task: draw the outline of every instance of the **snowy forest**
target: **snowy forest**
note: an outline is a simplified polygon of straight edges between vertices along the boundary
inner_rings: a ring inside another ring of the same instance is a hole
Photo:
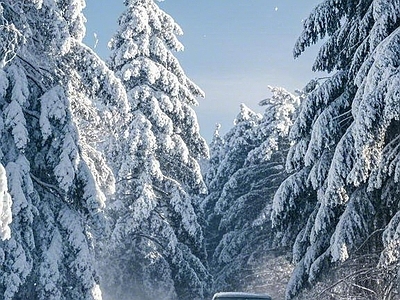
[[[105,60],[83,42],[85,31],[84,0],[2,0],[0,7],[0,299],[9,300],[178,300],[211,299],[214,292],[241,291],[268,293],[274,299],[400,299],[400,0],[322,0],[303,22],[303,31],[294,44],[294,57],[300,56],[309,46],[318,43],[319,51],[311,68],[328,74],[322,78],[310,78],[307,85],[291,92],[281,87],[269,86],[270,96],[259,103],[263,113],[255,113],[243,103],[231,128],[222,136],[217,125],[210,145],[201,135],[195,109],[205,92],[186,76],[175,54],[184,49],[178,37],[184,32],[169,14],[160,9],[156,0],[124,0],[125,10],[116,22],[118,29],[109,43],[110,57]]]

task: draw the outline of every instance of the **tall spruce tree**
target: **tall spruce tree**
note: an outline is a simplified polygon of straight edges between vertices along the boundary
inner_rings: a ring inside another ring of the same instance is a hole
[[[317,6],[304,23],[304,30],[295,46],[295,56],[300,55],[307,47],[320,39],[325,39],[314,65],[315,70],[331,72],[331,76],[317,86],[304,102],[291,133],[291,139],[295,142],[288,157],[288,170],[294,173],[281,186],[275,197],[273,222],[280,230],[288,243],[294,244],[294,258],[297,266],[287,290],[287,298],[292,298],[298,291],[309,283],[314,283],[321,272],[333,262],[341,262],[349,258],[362,245],[364,253],[382,248],[380,266],[398,265],[398,256],[395,249],[399,242],[396,232],[398,225],[398,174],[397,167],[399,130],[398,65],[400,60],[398,43],[399,33],[400,2],[390,0],[330,1],[326,0]],[[383,231],[382,240],[368,238],[373,233]],[[368,297],[368,290],[374,290],[372,285],[361,291]]]
[[[87,49],[81,42],[84,32],[83,1],[38,1],[3,1],[0,5],[1,23],[1,59],[0,128],[1,148],[2,180],[2,236],[4,240],[0,242],[1,263],[0,282],[1,299],[101,299],[94,259],[93,240],[104,228],[104,216],[105,184],[112,175],[99,151],[100,145],[82,132],[84,111],[98,117],[98,122],[91,127],[103,132],[105,141],[114,134],[108,124],[100,122],[105,114],[126,112],[126,96],[119,82],[94,53]],[[74,87],[87,80],[108,83],[91,87],[90,92],[85,89],[78,93]],[[113,103],[117,99],[115,109],[102,109],[107,104]],[[76,67],[91,63],[91,70]],[[8,182],[8,198],[5,178]],[[96,165],[93,161],[103,162]]]
[[[236,118],[234,127],[229,130],[223,138],[219,137],[218,128],[216,130],[211,148],[214,152],[211,152],[211,160],[206,176],[209,192],[202,202],[202,208],[206,217],[206,230],[207,234],[206,238],[207,250],[211,268],[216,272],[217,265],[213,260],[215,250],[222,239],[223,233],[219,230],[219,226],[221,219],[221,215],[215,211],[217,202],[220,198],[225,185],[236,171],[238,171],[245,161],[248,153],[252,148],[250,132],[252,128],[258,125],[261,121],[261,115],[254,112],[242,103],[240,112]]]
[[[124,148],[118,155],[128,158],[115,165],[117,176],[117,195],[113,205],[112,213],[115,224],[113,232],[114,247],[108,250],[114,262],[116,272],[110,272],[107,289],[112,297],[128,292],[141,299],[153,299],[158,296],[167,299],[200,299],[206,296],[209,291],[210,277],[205,266],[205,254],[202,230],[197,217],[197,197],[206,191],[198,161],[208,155],[208,150],[205,140],[200,136],[198,123],[191,105],[197,105],[196,97],[203,96],[203,92],[187,78],[177,60],[173,55],[173,51],[181,51],[183,47],[176,37],[182,33],[179,26],[151,0],[131,0],[125,2],[126,10],[119,19],[119,30],[110,42],[112,52],[110,65],[126,87],[132,116]]]
[[[207,232],[207,243],[210,261],[210,265],[213,270],[215,290],[243,290],[260,288],[260,282],[269,276],[260,276],[260,264],[264,265],[268,255],[271,260],[267,263],[272,269],[274,264],[273,260],[274,254],[266,249],[272,249],[274,238],[270,221],[272,201],[275,191],[286,176],[284,168],[287,151],[289,147],[287,136],[300,98],[293,95],[281,88],[275,88],[269,87],[273,96],[259,103],[266,109],[263,116],[250,111],[246,106],[242,105],[241,112],[235,120],[235,126],[221,139],[216,133],[211,154],[210,168],[206,176],[210,192],[203,202],[205,213],[208,217]],[[278,283],[271,279],[268,283],[263,282],[264,288],[267,283],[275,290]],[[275,279],[280,276],[279,271],[275,270]]]

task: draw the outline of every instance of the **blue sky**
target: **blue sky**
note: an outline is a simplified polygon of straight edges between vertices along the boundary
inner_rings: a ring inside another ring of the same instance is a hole
[[[308,81],[317,75],[310,71],[317,48],[313,47],[295,61],[292,54],[293,46],[302,29],[302,21],[321,0],[200,0],[196,1],[186,0],[167,0],[158,3],[160,7],[174,18],[182,28],[185,34],[179,38],[185,47],[185,51],[176,54],[186,74],[206,92],[206,99],[199,99],[200,105],[195,108],[203,136],[210,142],[216,123],[222,124],[222,134],[231,128],[235,117],[239,111],[240,104],[244,103],[256,112],[263,112],[257,103],[270,95],[267,86],[281,86],[291,91],[304,86]],[[117,27],[117,19],[124,8],[122,0],[87,0],[85,14],[88,20],[86,42],[92,48],[97,42],[96,49],[101,57],[108,58],[107,44]]]

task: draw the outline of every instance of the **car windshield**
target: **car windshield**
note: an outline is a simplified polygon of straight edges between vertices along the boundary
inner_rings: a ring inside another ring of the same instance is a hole
[[[268,295],[260,294],[245,293],[239,292],[221,292],[223,293],[218,293],[214,295],[213,300],[270,300],[272,299]]]
[[[253,298],[255,297],[249,298],[245,296],[241,297],[227,297],[221,296],[223,297],[218,297],[213,300],[264,300],[268,299],[264,297],[262,298]]]

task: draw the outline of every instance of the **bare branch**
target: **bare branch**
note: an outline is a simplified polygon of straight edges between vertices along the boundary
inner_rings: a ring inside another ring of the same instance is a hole
[[[49,190],[52,192],[54,192],[61,198],[65,200],[63,194],[64,194],[62,190],[58,187],[52,184],[51,184],[44,182],[34,175],[35,174],[30,173],[31,177],[36,183]]]
[[[377,295],[378,294],[374,291],[366,287],[353,283],[352,285],[356,287],[367,291],[373,294]]]
[[[355,251],[355,253],[356,253],[363,248],[368,241],[376,234],[385,230],[387,228],[382,228],[378,229],[372,232],[364,241]]]

